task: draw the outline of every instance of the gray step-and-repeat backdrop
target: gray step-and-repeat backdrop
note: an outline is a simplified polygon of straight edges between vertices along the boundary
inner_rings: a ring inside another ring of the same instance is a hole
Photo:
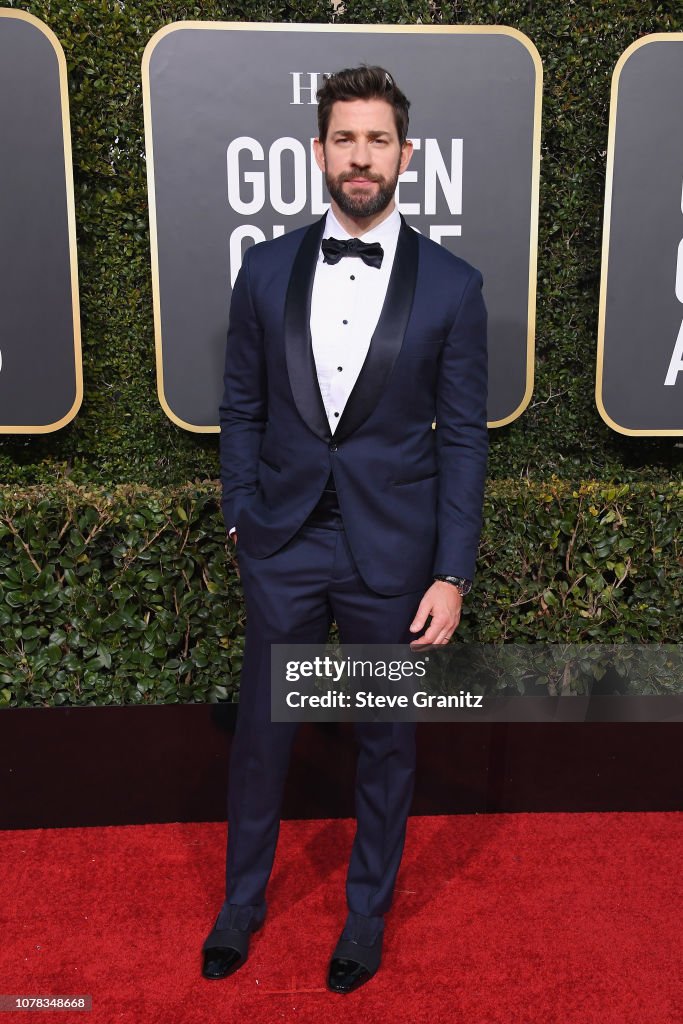
[[[603,418],[614,430],[633,435],[683,435],[683,126],[683,33],[647,35],[628,48],[619,60],[613,76],[608,153],[596,390],[596,402]]]
[[[323,179],[313,160],[310,143],[317,133],[315,92],[325,73],[364,63],[386,66],[411,101],[410,133],[416,153],[399,186],[399,207],[412,225],[481,269],[490,322],[490,424],[506,424],[524,411],[532,392],[542,67],[536,48],[523,34],[505,27],[350,27],[181,22],[158,31],[145,50],[143,68],[159,396],[168,417],[188,430],[209,431],[217,429],[230,294],[246,246],[314,221],[327,207]]]
[[[82,399],[81,347],[74,208],[66,63],[61,45],[51,30],[35,17],[22,12],[0,9],[0,138],[2,146],[0,201],[0,433],[43,433],[61,428],[76,415]]]

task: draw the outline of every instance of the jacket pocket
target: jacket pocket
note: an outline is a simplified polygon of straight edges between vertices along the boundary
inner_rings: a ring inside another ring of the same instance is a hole
[[[434,471],[414,478],[406,479],[401,479],[393,481],[394,486],[403,486],[418,483],[438,477],[438,471]]]

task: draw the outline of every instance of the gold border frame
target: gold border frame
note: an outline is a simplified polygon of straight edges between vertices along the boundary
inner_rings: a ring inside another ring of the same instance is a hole
[[[653,33],[642,37],[628,46],[620,56],[613,71],[610,98],[610,108],[602,240],[600,290],[598,324],[596,367],[595,400],[600,416],[609,427],[622,434],[630,436],[683,436],[683,429],[659,429],[639,430],[621,426],[607,413],[603,400],[602,390],[603,384],[604,347],[609,252],[614,164],[619,81],[624,67],[635,51],[653,42],[674,41],[683,43],[683,31],[670,33]]]
[[[11,18],[27,22],[35,27],[46,37],[53,49],[57,58],[60,89],[60,99],[62,122],[67,213],[67,230],[69,247],[74,347],[74,361],[76,392],[74,401],[69,411],[57,421],[50,424],[31,426],[0,426],[0,434],[26,434],[54,432],[71,422],[78,412],[83,401],[83,373],[78,272],[72,154],[66,61],[61,43],[50,27],[33,15],[23,11],[2,8],[0,12],[0,18]]]
[[[163,37],[175,31],[188,29],[242,31],[363,33],[462,34],[494,34],[511,36],[523,45],[531,56],[535,71],[529,265],[529,285],[527,315],[526,389],[520,405],[507,417],[488,423],[489,427],[501,427],[518,418],[528,405],[533,393],[536,319],[537,269],[540,167],[541,107],[543,70],[540,56],[533,42],[518,30],[505,26],[418,26],[299,24],[197,21],[189,20],[166,25],[155,33],[148,42],[142,58],[142,78],[149,209],[153,300],[158,398],[163,410],[172,422],[190,431],[200,433],[217,433],[219,426],[203,427],[185,422],[173,413],[165,397],[163,382],[162,345],[153,150],[149,65],[153,51]]]

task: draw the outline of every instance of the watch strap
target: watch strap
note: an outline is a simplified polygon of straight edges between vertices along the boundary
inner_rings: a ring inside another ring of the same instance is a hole
[[[445,574],[435,574],[434,577],[435,580],[449,583],[455,587],[464,598],[472,589],[472,581],[462,577]]]

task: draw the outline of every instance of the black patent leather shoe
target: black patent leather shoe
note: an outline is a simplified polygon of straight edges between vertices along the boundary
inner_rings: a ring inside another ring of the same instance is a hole
[[[334,951],[329,967],[327,983],[330,990],[343,994],[348,994],[368,982],[379,969],[381,962],[383,934],[379,933],[370,946],[350,939],[340,939]]]
[[[241,954],[238,949],[227,948],[213,948],[205,950],[202,972],[203,977],[214,980],[225,978],[236,972],[246,962],[246,956]]]
[[[374,973],[362,964],[351,959],[340,957],[333,957],[330,964],[327,982],[329,990],[343,994],[347,994],[360,987],[372,978]]]
[[[203,959],[202,977],[212,980],[222,979],[236,972],[248,959],[250,936],[262,926],[264,914],[257,918],[251,913],[251,908],[233,907],[225,918],[232,927],[218,928],[218,921],[222,918],[220,914],[212,931],[207,938],[203,946]]]

